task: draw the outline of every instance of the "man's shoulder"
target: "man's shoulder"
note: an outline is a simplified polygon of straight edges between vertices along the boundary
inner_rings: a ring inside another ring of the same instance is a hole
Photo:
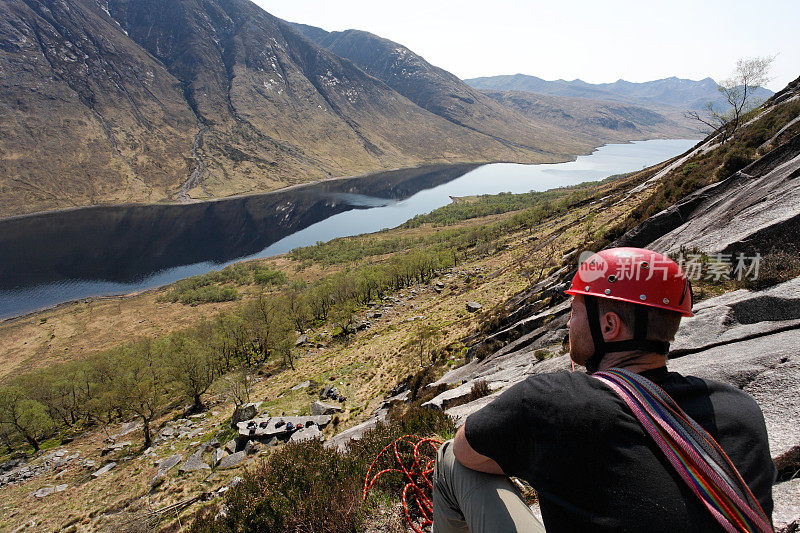
[[[713,399],[722,400],[726,403],[733,403],[745,408],[761,410],[754,398],[741,388],[725,382],[709,378],[703,378],[691,375],[685,375],[670,371],[668,380],[663,386],[669,393],[671,389],[677,393],[685,393],[686,390],[696,393],[704,393]]]
[[[591,406],[590,412],[596,414],[605,407],[614,409],[617,399],[616,395],[599,380],[584,372],[559,371],[550,373],[534,374],[529,376],[515,387],[516,391],[512,394],[518,395],[520,400],[540,404],[550,405],[554,409],[566,409],[574,413],[578,409]]]

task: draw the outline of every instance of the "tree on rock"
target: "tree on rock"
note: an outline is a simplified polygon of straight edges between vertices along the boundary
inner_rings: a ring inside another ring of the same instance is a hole
[[[687,112],[684,116],[698,121],[708,127],[707,133],[720,134],[720,144],[724,143],[735,134],[741,124],[741,117],[762,103],[756,99],[756,90],[761,87],[769,81],[769,70],[775,57],[755,57],[738,60],[732,77],[718,83],[718,87],[727,108],[715,107],[713,102],[707,103],[704,115],[694,111]]]

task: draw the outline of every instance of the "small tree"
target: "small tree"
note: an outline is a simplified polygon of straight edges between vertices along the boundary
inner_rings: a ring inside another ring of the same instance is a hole
[[[226,392],[232,397],[237,408],[246,403],[250,403],[250,394],[251,390],[250,377],[247,364],[242,364],[239,369],[231,373],[224,377],[224,383]]]
[[[152,445],[151,423],[162,411],[169,399],[169,395],[166,389],[168,380],[164,368],[156,354],[151,339],[146,339],[132,345],[126,346],[108,356],[118,371],[113,380],[113,399],[117,404],[121,411],[133,413],[142,420],[144,441],[143,450],[148,448]]]
[[[206,408],[201,400],[201,396],[208,391],[218,375],[217,371],[218,367],[213,349],[209,346],[202,345],[195,336],[189,333],[173,333],[163,347],[169,373],[180,391],[188,398],[193,400],[191,412],[201,412]]]
[[[261,294],[258,299],[247,306],[243,311],[243,315],[249,327],[253,352],[257,355],[259,364],[265,362],[272,356],[282,357],[284,365],[293,367],[293,361],[291,355],[291,349],[294,344],[294,334],[292,326],[280,305],[280,301],[275,297]]]
[[[29,399],[19,387],[0,388],[0,424],[13,429],[33,447],[35,453],[40,450],[40,441],[52,431],[54,425],[45,407],[37,401]]]
[[[353,331],[353,326],[355,322],[355,314],[358,308],[357,302],[351,298],[343,301],[337,302],[330,312],[331,323],[335,326],[340,328],[342,336],[347,340]]]
[[[441,332],[439,328],[433,325],[425,323],[419,323],[414,330],[414,332],[410,343],[417,348],[421,366],[425,367],[426,363],[424,358],[425,354],[430,352],[431,349],[434,344],[441,335]]]
[[[707,133],[720,134],[720,144],[725,143],[729,138],[733,137],[741,124],[741,117],[762,103],[755,99],[755,91],[769,81],[769,70],[775,57],[753,57],[755,58],[739,59],[732,77],[722,81],[717,86],[728,109],[720,109],[715,107],[713,102],[706,103],[704,115],[694,111],[685,112],[685,116],[700,122],[708,128]]]
[[[308,325],[311,317],[309,307],[303,292],[294,288],[289,288],[284,295],[281,304],[287,315],[291,320],[297,330],[302,334]]]

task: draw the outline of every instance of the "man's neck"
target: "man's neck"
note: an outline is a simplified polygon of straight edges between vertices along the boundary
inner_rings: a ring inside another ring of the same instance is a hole
[[[654,369],[661,368],[666,366],[667,357],[663,354],[632,352],[613,352],[605,355],[602,359],[599,366],[600,371],[612,368],[621,368],[635,373],[639,373]]]

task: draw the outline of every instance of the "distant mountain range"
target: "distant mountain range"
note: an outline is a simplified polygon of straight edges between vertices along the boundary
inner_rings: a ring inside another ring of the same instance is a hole
[[[475,78],[464,80],[471,87],[482,90],[503,91],[521,91],[547,95],[608,100],[648,106],[669,106],[689,110],[702,110],[708,102],[721,103],[717,82],[710,78],[697,81],[673,77],[641,83],[635,83],[621,80],[611,83],[591,84],[578,79],[570,81],[563,80],[547,81],[535,76],[517,74]],[[775,93],[765,88],[759,88],[754,95],[756,99],[763,101]]]
[[[85,205],[133,202],[177,202],[265,191],[318,179],[421,164],[505,161],[532,163],[562,161],[607,142],[694,135],[679,118],[638,104],[538,99],[536,104],[518,105],[521,99],[481,93],[399,44],[361,31],[334,33],[281,21],[247,0],[0,0],[0,216]]]

